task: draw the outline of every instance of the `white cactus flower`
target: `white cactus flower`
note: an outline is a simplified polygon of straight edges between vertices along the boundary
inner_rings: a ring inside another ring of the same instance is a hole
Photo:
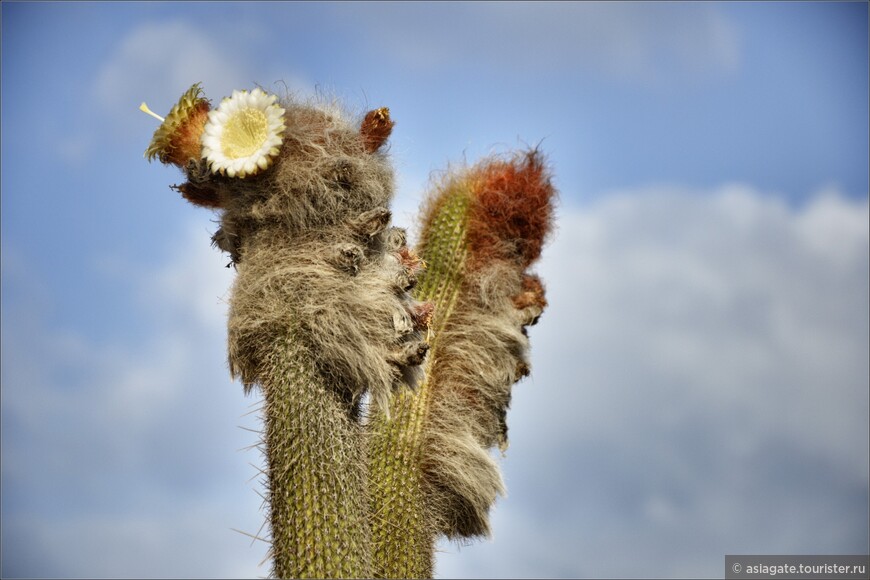
[[[232,96],[224,99],[217,109],[209,112],[202,136],[202,157],[206,159],[212,172],[240,178],[255,174],[268,168],[277,154],[283,141],[284,121],[284,109],[275,104],[277,97],[257,88],[252,91],[234,91]]]

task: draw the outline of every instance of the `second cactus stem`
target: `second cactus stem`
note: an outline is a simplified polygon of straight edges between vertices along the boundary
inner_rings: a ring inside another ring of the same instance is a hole
[[[399,392],[390,399],[391,420],[377,414],[372,423],[371,474],[373,510],[372,529],[374,573],[381,578],[433,577],[435,542],[441,533],[452,539],[489,534],[488,512],[497,495],[505,491],[498,468],[488,452],[494,446],[507,447],[506,415],[512,385],[529,372],[525,326],[536,322],[546,303],[540,281],[526,271],[537,258],[551,225],[554,190],[539,153],[532,151],[509,160],[490,160],[446,180],[428,199],[418,251],[427,266],[415,291],[416,299],[435,303],[426,378],[415,393]]]

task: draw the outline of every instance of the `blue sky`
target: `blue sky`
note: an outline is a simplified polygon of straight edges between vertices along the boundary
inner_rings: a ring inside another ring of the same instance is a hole
[[[386,105],[397,122],[390,148],[398,179],[393,221],[410,229],[431,174],[453,164],[538,142],[548,156],[560,194],[558,230],[539,267],[552,304],[532,333],[534,375],[516,387],[510,418],[512,445],[503,463],[509,495],[495,506],[493,539],[465,547],[443,543],[436,572],[441,576],[663,577],[721,576],[726,553],[867,553],[868,540],[868,155],[868,16],[866,3],[22,3],[2,3],[2,576],[252,576],[268,574],[264,549],[230,528],[256,533],[262,521],[255,477],[256,451],[238,451],[255,441],[256,415],[245,415],[256,402],[229,380],[225,362],[225,300],[233,277],[224,257],[208,246],[215,216],[187,204],[168,186],[183,180],[176,168],[147,163],[142,156],[157,122],[136,110],[143,100],[160,114],[197,80],[212,100],[252,86],[339,99],[355,112]]]

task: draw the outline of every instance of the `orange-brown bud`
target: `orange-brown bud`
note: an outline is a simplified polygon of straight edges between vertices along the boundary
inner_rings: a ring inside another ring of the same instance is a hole
[[[187,167],[188,163],[192,160],[198,160],[201,156],[201,149],[200,138],[205,126],[210,108],[209,101],[202,96],[202,90],[198,82],[185,92],[155,132],[145,154],[146,158],[150,161],[156,157],[164,164],[172,163],[183,169]]]
[[[378,150],[386,141],[390,135],[395,124],[390,117],[389,110],[386,106],[367,113],[360,127],[360,134],[363,140],[364,146],[367,152],[372,153]]]
[[[532,307],[537,307],[544,310],[548,303],[546,299],[543,284],[538,276],[525,274],[522,280],[521,290],[519,294],[513,298],[513,302],[517,309],[522,309]]]
[[[161,155],[161,162],[174,164],[181,168],[185,168],[190,160],[198,160],[201,156],[201,144],[200,139],[207,121],[210,108],[209,103],[204,100],[199,100],[189,112],[187,118],[176,127],[175,131],[171,134],[166,152]]]

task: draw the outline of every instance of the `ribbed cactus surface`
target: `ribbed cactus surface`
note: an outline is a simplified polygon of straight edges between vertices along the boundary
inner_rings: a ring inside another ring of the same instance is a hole
[[[323,381],[316,369],[313,355],[299,341],[290,335],[276,341],[264,361],[266,372],[263,382],[264,400],[264,424],[263,443],[268,465],[267,499],[270,506],[272,576],[281,578],[368,577],[372,575],[370,555],[370,527],[368,517],[367,474],[360,441],[360,425],[349,418],[344,404]]]
[[[417,393],[399,393],[391,401],[391,415],[389,419],[380,413],[371,424],[371,439],[372,539],[374,577],[397,578],[432,577],[434,528],[431,523],[419,470],[420,460],[420,435],[425,415],[427,390],[421,390]]]

